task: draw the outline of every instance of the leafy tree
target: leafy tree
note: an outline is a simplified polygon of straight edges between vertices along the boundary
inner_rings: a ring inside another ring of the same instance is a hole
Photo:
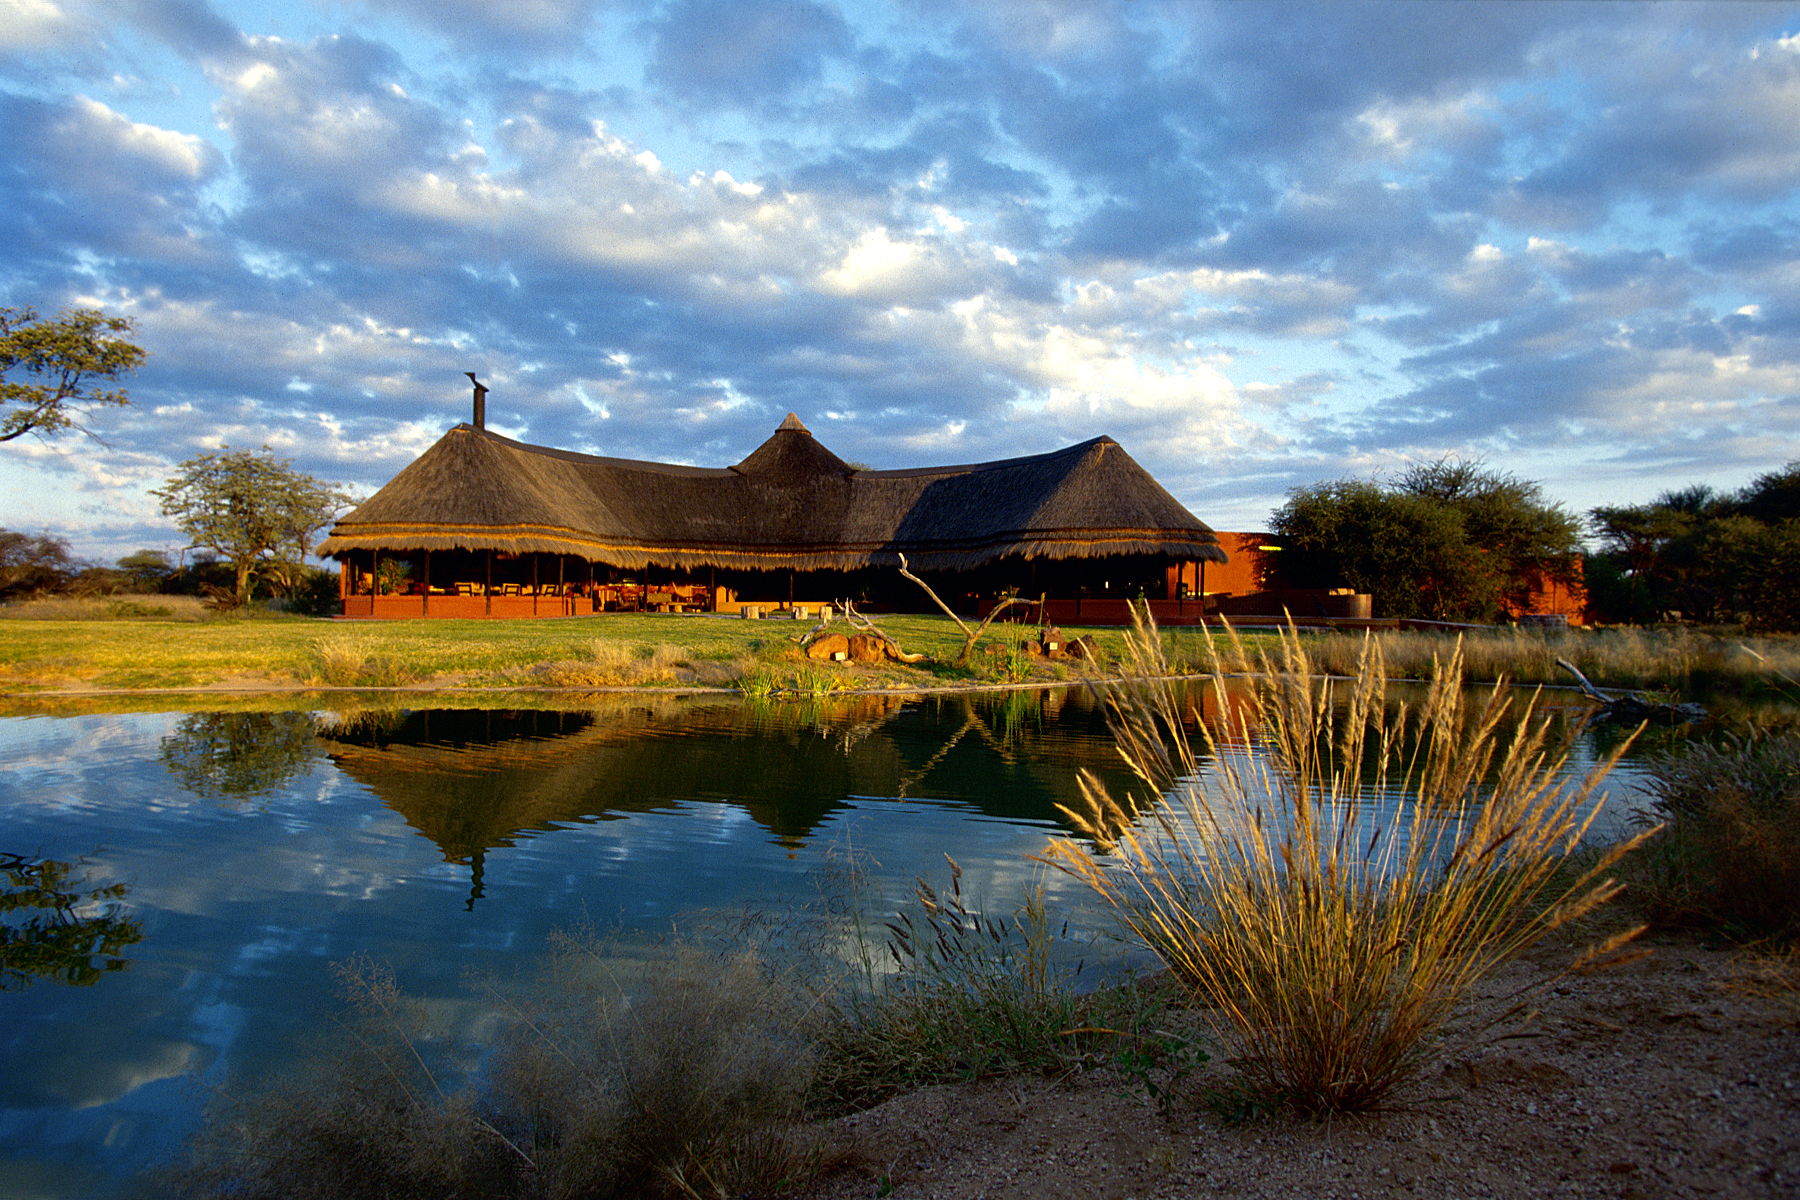
[[[151,490],[161,501],[162,514],[173,517],[193,546],[215,552],[232,565],[235,583],[233,598],[238,605],[247,602],[256,576],[266,576],[278,592],[285,592],[298,578],[318,532],[354,500],[323,481],[293,469],[291,460],[277,459],[266,445],[261,452],[223,449],[183,461],[163,489]]]
[[[175,574],[175,567],[166,551],[146,549],[140,549],[117,560],[116,567],[128,577],[132,586],[138,591],[144,593],[156,593],[165,581]]]
[[[1284,551],[1265,562],[1265,575],[1302,588],[1348,587],[1371,595],[1376,610],[1384,615],[1444,620],[1489,620],[1527,607],[1532,592],[1548,578],[1580,586],[1578,519],[1543,498],[1540,486],[1469,463],[1449,459],[1411,469],[1389,487],[1370,480],[1347,479],[1296,489],[1271,518],[1271,530],[1282,540]]]
[[[115,381],[136,371],[146,358],[145,351],[118,335],[134,331],[130,318],[110,317],[96,310],[77,309],[64,312],[53,320],[42,320],[33,308],[0,308],[0,443],[32,432],[49,436],[70,428],[92,433],[79,421],[89,407],[125,405],[130,401],[124,388],[95,387],[95,383]],[[6,378],[15,372],[28,377],[26,381]]]
[[[1513,613],[1528,611],[1533,594],[1551,580],[1573,590],[1583,585],[1580,563],[1580,518],[1545,498],[1540,484],[1483,468],[1479,463],[1448,459],[1409,469],[1397,482],[1398,490],[1448,507],[1461,514],[1464,534],[1482,559],[1476,572],[1484,581],[1476,594],[1482,606],[1491,608],[1489,597],[1497,593],[1502,608]]]
[[[1795,555],[1800,549],[1800,461],[1759,477],[1739,493],[1727,494],[1699,484],[1664,492],[1647,504],[1598,507],[1589,516],[1601,549],[1594,562],[1596,574],[1616,581],[1595,594],[1595,609],[1602,618],[1619,621],[1684,620],[1702,622],[1738,621],[1767,630],[1800,629],[1800,592],[1796,592]]]
[[[1800,518],[1800,460],[1788,463],[1782,470],[1765,474],[1752,481],[1736,501],[1736,508],[1741,514],[1766,524]]]
[[[0,598],[8,598],[59,588],[67,582],[76,568],[68,542],[45,533],[33,536],[0,528]]]

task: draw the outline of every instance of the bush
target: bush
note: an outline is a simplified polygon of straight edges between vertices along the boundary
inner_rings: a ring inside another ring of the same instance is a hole
[[[896,972],[877,981],[870,965],[866,989],[849,988],[836,997],[818,1028],[821,1064],[814,1090],[813,1106],[824,1113],[867,1108],[915,1087],[1022,1072],[1062,1074],[1113,1056],[1122,1044],[1149,1065],[1160,1065],[1177,1041],[1156,1031],[1164,1006],[1152,992],[1129,985],[1078,993],[1072,971],[1057,968],[1056,943],[1067,939],[1067,927],[1055,928],[1047,913],[1040,883],[1010,917],[986,914],[963,900],[958,866],[951,860],[952,881],[946,894],[919,880],[912,905],[884,927],[891,935],[885,948]]]
[[[679,945],[630,970],[602,944],[585,937],[562,938],[545,977],[511,998],[494,993],[513,1026],[483,1073],[456,1085],[454,1063],[479,1061],[430,1027],[425,1006],[399,992],[390,973],[362,959],[339,966],[350,1009],[302,1079],[214,1103],[189,1165],[168,1181],[185,1196],[223,1199],[452,1200],[512,1197],[566,1200],[622,1196],[766,1194],[807,1171],[819,1155],[794,1133],[811,1068],[792,992],[748,957],[723,958]]]
[[[346,635],[338,637],[322,637],[314,641],[315,679],[329,686],[377,688],[402,687],[417,681],[417,673],[410,667],[392,656],[371,654],[367,645],[355,637]]]
[[[342,610],[342,602],[339,592],[339,577],[332,572],[320,570],[306,570],[285,600],[286,610],[297,615],[313,617],[330,617],[338,615]]]
[[[1562,869],[1587,828],[1594,787],[1618,754],[1572,791],[1558,791],[1554,780],[1565,759],[1546,746],[1547,724],[1526,718],[1508,745],[1496,734],[1509,702],[1498,686],[1476,705],[1467,702],[1455,653],[1435,674],[1428,698],[1416,714],[1386,709],[1380,643],[1367,639],[1347,707],[1333,707],[1331,682],[1317,677],[1297,636],[1287,635],[1275,655],[1250,660],[1240,642],[1213,656],[1221,727],[1216,731],[1175,705],[1153,625],[1140,625],[1130,642],[1131,667],[1107,687],[1108,715],[1123,754],[1155,795],[1143,803],[1111,796],[1093,774],[1082,775],[1083,810],[1067,813],[1096,846],[1058,841],[1045,852],[1048,861],[1088,883],[1196,994],[1254,1097],[1317,1114],[1382,1105],[1436,1057],[1440,1035],[1476,982],[1547,933],[1592,909],[1619,890],[1605,874],[1631,846],[1615,846],[1579,873]],[[1223,690],[1226,672],[1254,674],[1249,692]],[[1394,794],[1412,798],[1386,817],[1370,806]],[[1203,755],[1188,743],[1189,723],[1199,732]],[[1589,953],[1614,952],[1629,933]],[[1260,743],[1266,756],[1241,752]]]
[[[1800,933],[1800,734],[1788,732],[1730,739],[1721,745],[1691,745],[1681,753],[1660,756],[1651,763],[1652,813],[1664,825],[1634,865],[1630,881],[1649,917],[1662,923],[1711,925],[1739,938],[1792,942]]]

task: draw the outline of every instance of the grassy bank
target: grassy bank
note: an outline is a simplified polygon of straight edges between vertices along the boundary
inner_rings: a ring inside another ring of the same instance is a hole
[[[754,691],[827,691],[850,687],[912,686],[1071,676],[1064,666],[978,652],[967,667],[950,666],[962,647],[962,634],[949,619],[927,616],[885,617],[880,622],[906,649],[929,656],[919,666],[833,666],[807,661],[795,641],[810,623],[684,615],[610,614],[534,621],[322,621],[276,615],[188,620],[157,616],[8,620],[0,647],[0,686],[14,693],[76,688],[139,689],[197,687],[367,687],[424,685],[442,688],[656,686],[745,687]],[[1116,641],[1117,631],[1094,630],[1103,647]]]
[[[1252,726],[1267,736],[1264,765],[1227,766],[1218,795],[1206,795],[1154,645],[1139,644],[1111,693],[1112,734],[1152,794],[1109,798],[1090,777],[1089,841],[1052,841],[1042,860],[1092,884],[1130,936],[1170,968],[1160,979],[1089,991],[1069,971],[1068,931],[1034,887],[1010,913],[964,897],[956,864],[889,919],[864,910],[854,861],[834,895],[771,928],[735,919],[717,948],[682,942],[640,964],[589,937],[560,940],[537,981],[485,984],[489,1045],[451,1050],[426,1004],[403,995],[380,965],[355,960],[339,968],[350,1005],[337,1036],[266,1094],[227,1094],[213,1109],[180,1192],[194,1197],[353,1197],[725,1196],[786,1194],[831,1167],[835,1153],[815,1119],[867,1107],[922,1085],[1023,1073],[1062,1077],[1098,1068],[1156,1105],[1207,1103],[1233,1120],[1286,1111],[1334,1115],[1390,1105],[1482,1027],[1458,1028],[1485,978],[1617,892],[1607,873],[1623,849],[1572,865],[1586,796],[1605,768],[1568,792],[1553,784],[1558,749],[1544,744],[1549,725],[1501,750],[1491,712],[1471,702],[1448,661],[1418,718],[1434,731],[1424,762],[1410,757],[1405,714],[1383,704],[1379,652],[1365,654],[1351,711],[1336,718],[1320,702],[1328,688],[1291,640],[1275,656],[1230,664],[1262,678],[1231,740],[1248,745]],[[1359,804],[1370,754],[1382,767],[1375,785],[1431,798],[1433,805],[1376,819],[1368,842]],[[1221,1062],[1197,1091],[1190,1079],[1211,1054]],[[1557,944],[1544,953],[1566,963],[1577,950]],[[1100,869],[1106,847],[1122,869]]]
[[[992,626],[965,666],[953,665],[964,644],[961,630],[944,616],[885,616],[878,620],[906,650],[927,656],[918,665],[863,666],[809,662],[796,644],[810,623],[687,615],[621,614],[529,621],[327,621],[272,614],[214,615],[180,597],[125,597],[105,600],[37,602],[0,608],[0,690],[14,695],[81,689],[424,687],[440,689],[644,687],[730,688],[758,694],[1056,681],[1078,676],[1072,664],[1032,658],[1011,648],[1027,627]],[[1464,633],[1460,649],[1468,681],[1568,686],[1574,681],[1556,662],[1567,658],[1602,688],[1657,691],[1699,700],[1791,694],[1800,675],[1800,640],[1678,630],[1499,630]],[[1424,679],[1458,647],[1455,633],[1394,632],[1379,635],[1388,679]],[[1325,674],[1354,675],[1364,639],[1362,633],[1303,633],[1311,661]],[[1206,671],[1206,630],[1186,628],[1161,632],[1168,668],[1181,674]],[[1070,627],[1067,635],[1091,634],[1109,662],[1123,646],[1122,629]]]

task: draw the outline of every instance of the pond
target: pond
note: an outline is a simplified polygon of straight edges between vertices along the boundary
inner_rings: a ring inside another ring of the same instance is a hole
[[[133,1172],[179,1155],[211,1088],[275,1071],[336,1004],[332,964],[359,955],[391,965],[402,988],[450,1011],[474,1011],[466,976],[529,972],[553,931],[591,923],[627,939],[815,903],[850,858],[866,865],[861,899],[878,918],[891,914],[917,879],[947,880],[946,854],[961,864],[965,894],[1010,913],[1038,870],[1027,857],[1068,832],[1055,807],[1074,798],[1076,771],[1090,767],[1121,788],[1127,780],[1093,697],[1079,689],[769,702],[636,695],[598,698],[569,710],[432,709],[144,714],[0,719],[0,867],[9,867],[8,937],[43,917],[38,960],[10,947],[1,998],[7,1071],[0,1075],[0,1196],[38,1197],[134,1195]],[[1048,875],[1050,908],[1102,923],[1072,882]],[[1575,750],[1578,769],[1598,751],[1586,734]],[[1631,792],[1630,765],[1610,785],[1615,797]],[[1557,715],[1572,727],[1579,705]]]

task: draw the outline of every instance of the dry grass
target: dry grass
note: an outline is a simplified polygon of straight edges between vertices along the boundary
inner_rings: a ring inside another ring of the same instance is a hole
[[[336,635],[316,639],[313,644],[315,665],[312,681],[335,687],[379,688],[404,686],[415,681],[418,674],[394,656],[375,652],[366,639],[353,635]]]
[[[1619,890],[1607,873],[1630,846],[1616,846],[1577,871],[1562,870],[1592,819],[1596,786],[1611,762],[1568,791],[1555,783],[1564,756],[1546,745],[1547,723],[1526,718],[1506,745],[1496,734],[1509,703],[1501,687],[1470,703],[1456,653],[1436,664],[1428,698],[1416,713],[1385,705],[1382,643],[1366,640],[1345,705],[1333,708],[1333,691],[1294,635],[1253,660],[1239,642],[1214,653],[1222,727],[1193,721],[1201,752],[1189,742],[1190,715],[1176,708],[1153,626],[1130,639],[1130,667],[1107,685],[1109,713],[1119,747],[1152,796],[1142,802],[1110,796],[1095,776],[1083,775],[1083,811],[1068,814],[1095,844],[1052,843],[1045,859],[1089,884],[1198,996],[1252,1095],[1314,1114],[1382,1106],[1440,1051],[1439,1038],[1477,981],[1548,933],[1593,909]],[[1257,679],[1247,698],[1225,696],[1222,676],[1248,671]],[[1377,807],[1383,795],[1413,798],[1385,816]],[[1616,951],[1627,935],[1589,951],[1596,958]]]
[[[1384,668],[1390,679],[1429,679],[1435,662],[1445,658],[1459,644],[1465,680],[1487,682],[1506,679],[1518,685],[1569,685],[1574,681],[1555,661],[1567,658],[1601,688],[1663,689],[1689,695],[1718,693],[1752,695],[1781,686],[1782,675],[1800,675],[1800,640],[1777,637],[1751,638],[1685,629],[1536,630],[1520,628],[1487,630],[1461,635],[1413,631],[1379,633]],[[1357,673],[1364,639],[1361,634],[1331,633],[1307,638],[1308,659],[1323,673],[1346,677]],[[1198,662],[1203,653],[1190,641],[1181,645],[1188,657]]]
[[[992,914],[963,898],[958,865],[950,860],[951,882],[941,893],[922,880],[916,884],[914,901],[886,924],[885,956],[893,974],[876,978],[873,960],[867,960],[862,981],[838,988],[813,1025],[821,1056],[811,1102],[817,1111],[829,1113],[866,1108],[916,1087],[1016,1073],[1063,1074],[1113,1056],[1122,1039],[1153,1058],[1166,1043],[1146,1034],[1161,1012],[1157,996],[1130,985],[1094,990],[1077,989],[1080,962],[1071,969],[1067,925],[1058,928],[1047,913],[1041,881],[1010,914]]]
[[[749,957],[711,954],[677,945],[647,961],[625,962],[598,940],[582,936],[561,939],[545,977],[520,990],[489,993],[512,1029],[480,1072],[481,1049],[453,1043],[431,1023],[428,1007],[400,992],[389,972],[360,959],[339,967],[349,1005],[338,1031],[307,1058],[308,1066],[260,1093],[224,1096],[212,1107],[190,1163],[167,1180],[181,1196],[251,1200],[566,1200],[653,1196],[721,1197],[774,1194],[816,1170],[823,1152],[800,1131],[800,1100],[812,1076],[794,992]]]
[[[204,620],[213,615],[199,597],[180,595],[119,595],[108,597],[47,596],[15,601],[0,606],[0,619],[44,621],[105,621],[127,619],[152,619],[170,621],[193,622]]]
[[[1741,939],[1772,939],[1783,945],[1800,940],[1800,733],[1790,732],[1731,738],[1718,745],[1691,744],[1678,753],[1659,756],[1651,765],[1651,810],[1664,826],[1632,865],[1633,898],[1652,919],[1665,924],[1709,926]]]

